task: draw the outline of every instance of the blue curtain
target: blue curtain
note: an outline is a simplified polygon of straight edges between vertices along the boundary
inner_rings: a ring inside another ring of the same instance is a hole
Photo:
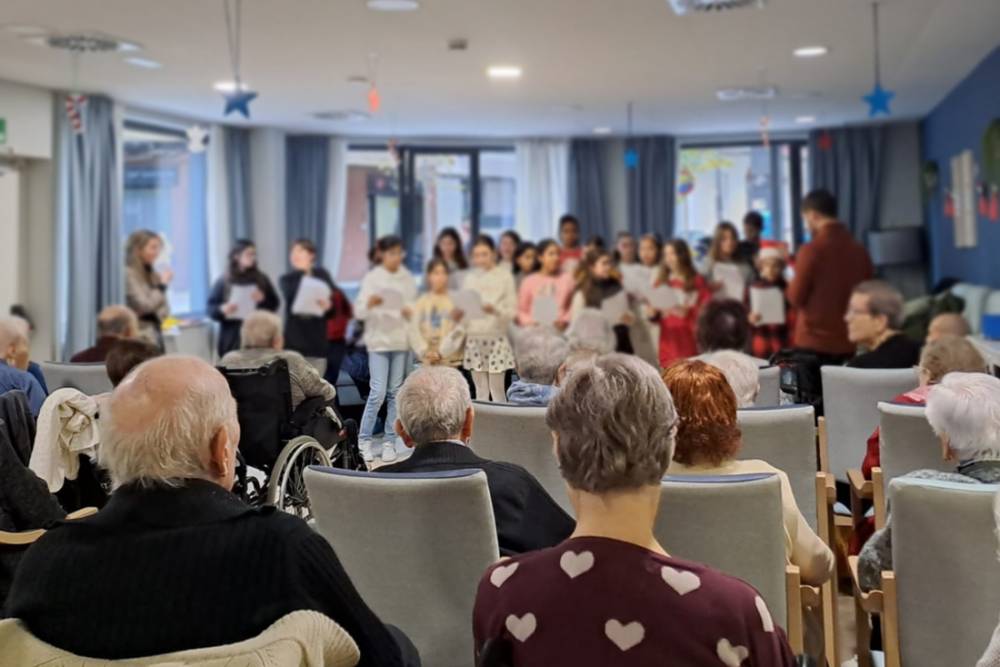
[[[633,150],[637,158],[634,167],[627,169],[628,230],[637,237],[649,233],[656,233],[666,240],[673,237],[675,184],[676,171],[674,138],[669,136],[649,136],[626,139],[626,152]]]
[[[610,224],[607,199],[605,194],[606,186],[605,164],[608,141],[589,139],[572,139],[570,145],[568,199],[570,212],[577,216],[580,221],[582,242],[586,242],[591,236],[598,235],[610,242],[612,228]]]
[[[886,136],[886,125],[872,125],[813,131],[809,137],[811,187],[815,189],[827,189],[835,195],[838,201],[839,217],[849,227],[860,242],[866,243],[868,231],[879,229],[879,199],[882,186]]]
[[[223,138],[230,234],[232,240],[251,238],[253,226],[253,216],[250,179],[251,177],[250,130],[246,128],[228,127],[224,127]]]
[[[55,107],[56,147],[56,296],[56,340],[59,356],[64,359],[94,343],[96,329],[96,315],[104,306],[124,302],[121,204],[123,187],[118,159],[118,137],[113,100],[103,95],[88,96],[82,108],[80,130],[76,131],[66,111],[66,94],[57,94]]]
[[[325,245],[330,159],[330,137],[304,135],[300,136],[289,136],[286,141],[286,231],[289,244],[297,238],[307,238],[315,243],[317,250],[317,265],[322,265]]]

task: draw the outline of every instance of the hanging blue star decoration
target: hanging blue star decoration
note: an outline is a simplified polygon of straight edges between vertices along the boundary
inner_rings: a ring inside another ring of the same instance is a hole
[[[862,100],[866,102],[869,106],[869,117],[874,117],[881,113],[891,116],[890,103],[895,96],[894,92],[883,89],[879,81],[870,93],[862,97]]]
[[[630,148],[625,151],[624,159],[626,168],[629,169],[636,169],[639,164],[639,155],[635,148]]]
[[[224,117],[234,112],[238,112],[248,119],[250,118],[249,108],[249,103],[257,97],[259,93],[252,91],[243,89],[239,89],[232,92],[222,94],[225,100]]]

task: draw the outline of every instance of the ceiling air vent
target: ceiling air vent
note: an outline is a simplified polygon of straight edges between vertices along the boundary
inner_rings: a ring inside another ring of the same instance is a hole
[[[90,32],[86,33],[37,35],[27,40],[56,49],[80,53],[132,52],[142,49],[138,44],[97,32]]]
[[[766,0],[668,0],[668,2],[675,13],[681,16],[696,13],[704,13],[753,7],[760,8],[764,6]]]
[[[314,118],[326,121],[349,121],[356,122],[368,120],[371,117],[369,113],[364,111],[351,109],[333,110],[318,112],[312,114]]]
[[[719,100],[725,102],[754,101],[762,101],[771,100],[777,97],[778,91],[775,86],[764,85],[766,86],[746,87],[739,87],[721,88],[716,91],[716,95]]]

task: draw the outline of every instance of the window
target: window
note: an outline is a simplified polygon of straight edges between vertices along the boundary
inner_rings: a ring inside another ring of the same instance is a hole
[[[516,153],[512,151],[481,151],[480,156],[480,168],[479,172],[481,194],[480,231],[498,237],[503,231],[514,228],[516,223],[517,189],[516,174],[517,164]]]
[[[123,135],[124,145],[123,173],[124,178],[123,221],[124,243],[129,234],[142,228],[158,232],[164,238],[164,250],[157,265],[170,268],[175,273],[167,291],[173,315],[185,315],[205,312],[210,280],[208,273],[206,210],[206,153],[190,153],[184,130],[131,121],[126,121]]]
[[[743,217],[751,209],[761,213],[765,221],[763,238],[787,242],[791,248],[796,237],[798,201],[803,193],[803,175],[807,170],[807,156],[804,146],[797,142],[777,142],[767,147],[760,144],[747,144],[703,147],[695,146],[683,147],[679,152],[675,222],[676,235],[693,243],[712,235],[718,222],[731,221],[739,227]]]
[[[400,229],[399,167],[393,156],[385,149],[348,150],[347,161],[347,195],[343,241],[338,247],[341,254],[338,271],[334,278],[337,283],[349,285],[360,282],[368,268],[367,250],[370,245],[370,239],[389,234],[398,234]]]

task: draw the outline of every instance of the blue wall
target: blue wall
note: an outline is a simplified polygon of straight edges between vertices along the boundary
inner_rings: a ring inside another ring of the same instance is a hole
[[[950,184],[950,159],[967,149],[973,149],[979,165],[983,134],[991,121],[1000,117],[1000,47],[998,47],[930,113],[922,125],[924,159],[938,162],[941,186]],[[968,282],[1000,288],[1000,223],[979,217],[978,221],[978,247],[957,249],[954,243],[953,222],[944,217],[942,187],[938,192],[929,199],[926,219],[931,243],[931,268],[934,281],[944,277],[955,277]]]

